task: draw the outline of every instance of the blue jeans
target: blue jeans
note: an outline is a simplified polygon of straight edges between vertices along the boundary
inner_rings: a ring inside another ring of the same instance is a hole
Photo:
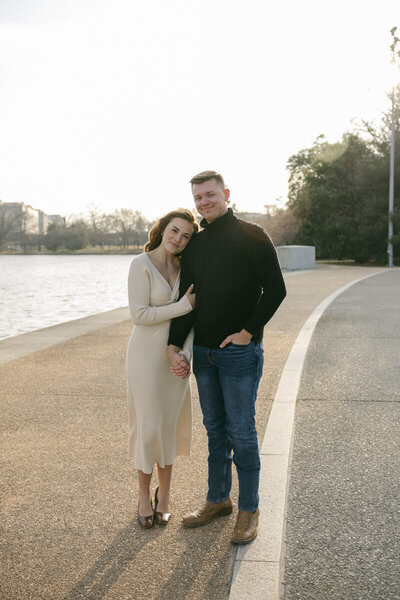
[[[209,455],[208,460],[208,501],[217,503],[225,501],[229,497],[232,481],[232,449],[239,482],[239,510],[254,512],[258,507],[258,497],[260,461],[255,423],[255,403],[263,366],[263,349],[260,343],[251,343],[243,346],[231,344],[222,349],[211,349],[194,345],[193,362],[193,370],[196,377],[203,417],[203,422],[207,430]]]

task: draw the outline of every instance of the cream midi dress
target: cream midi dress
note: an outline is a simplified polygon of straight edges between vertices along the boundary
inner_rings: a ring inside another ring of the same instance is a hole
[[[193,310],[189,300],[185,295],[177,302],[179,290],[179,274],[173,289],[153,264],[147,254],[143,253],[132,260],[130,267],[128,281],[129,307],[134,326],[128,345],[126,361],[129,436],[128,449],[128,456],[134,459],[135,468],[150,474],[156,461],[163,469],[166,465],[171,465],[177,455],[190,456],[192,422],[191,397],[189,379],[183,379],[171,373],[167,353],[167,347],[170,323],[171,319],[185,314]],[[190,334],[182,350],[188,360],[191,360],[192,334]]]

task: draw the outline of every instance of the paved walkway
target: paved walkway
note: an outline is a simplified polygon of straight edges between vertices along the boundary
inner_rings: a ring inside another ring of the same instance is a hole
[[[337,535],[337,519],[326,522],[313,547],[320,561],[311,550],[303,556],[308,533],[321,530],[309,504],[319,498],[331,471],[329,463],[323,464],[323,456],[329,458],[334,443],[327,444],[324,453],[312,452],[312,462],[308,455],[315,437],[320,449],[325,437],[320,434],[336,423],[336,435],[342,432],[338,426],[348,415],[342,412],[346,402],[341,398],[322,399],[310,392],[310,382],[329,383],[321,367],[331,366],[332,377],[338,376],[334,361],[351,371],[351,360],[346,361],[347,348],[330,356],[327,343],[321,356],[311,343],[304,373],[296,419],[296,432],[289,492],[287,537],[278,526],[266,532],[265,523],[280,523],[285,506],[287,489],[265,490],[262,497],[279,498],[274,515],[264,509],[259,539],[238,554],[229,542],[234,523],[233,516],[217,520],[199,530],[184,530],[179,518],[198,504],[206,489],[206,440],[193,381],[194,442],[191,459],[178,458],[174,469],[172,506],[173,518],[168,527],[141,531],[136,522],[136,474],[126,458],[126,423],[124,357],[131,326],[124,309],[89,318],[0,342],[0,379],[3,422],[2,582],[1,599],[49,599],[222,600],[229,598],[279,598],[284,562],[279,552],[286,537],[285,598],[339,598],[354,599],[367,597],[350,592],[345,595],[339,586],[336,596],[318,584],[322,572],[330,571],[329,550],[332,535]],[[385,272],[351,288],[345,294],[361,289],[361,298],[370,294],[369,282],[387,281],[391,291],[399,289],[399,271],[321,266],[314,271],[286,275],[288,297],[265,331],[265,367],[258,400],[257,419],[260,442],[264,439],[263,466],[274,455],[284,467],[274,472],[281,476],[286,467],[271,438],[271,427],[279,414],[279,394],[293,349],[299,347],[297,338],[310,315],[325,298],[343,286],[369,274]],[[393,439],[394,412],[369,419],[371,431],[378,421],[382,429],[388,417],[384,439]],[[334,338],[337,323],[354,322],[354,314],[346,314],[341,305],[331,324]],[[315,478],[314,496],[303,475],[309,466],[322,477]],[[385,463],[388,477],[391,473],[393,498],[397,474],[390,459]],[[355,573],[353,584],[358,581],[361,563],[353,562],[349,573]],[[364,480],[376,486],[374,469],[364,474]],[[381,465],[388,448],[392,453],[394,442],[388,441],[377,464]],[[398,356],[398,335],[387,338]],[[330,407],[330,413],[310,411],[309,406]],[[351,451],[351,427],[347,425],[346,447]],[[347,478],[354,482],[358,470],[349,468]],[[384,516],[395,526],[396,514],[392,511]],[[398,317],[399,306],[388,301],[390,309]],[[348,376],[342,379],[342,394],[346,395]],[[382,376],[387,391],[395,382]],[[336,577],[321,578],[330,586]],[[334,402],[341,402],[340,411],[336,413]],[[342,567],[336,572],[343,578],[346,574]],[[374,357],[376,347],[366,344]],[[300,506],[306,513],[297,519]],[[375,600],[394,597],[380,594]],[[352,423],[356,423],[359,415],[352,414]],[[376,295],[376,303],[382,302],[382,295]],[[342,464],[351,462],[343,454]],[[57,332],[64,335],[57,344]],[[376,363],[384,365],[385,361],[378,357]],[[374,573],[380,573],[379,559]],[[363,520],[364,530],[371,521]],[[332,311],[341,296],[331,304]],[[233,499],[238,492],[234,482]],[[325,489],[336,490],[332,483]]]

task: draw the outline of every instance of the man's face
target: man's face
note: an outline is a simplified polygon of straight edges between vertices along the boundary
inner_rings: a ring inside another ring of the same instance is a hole
[[[215,179],[211,179],[199,184],[193,184],[192,191],[196,208],[199,214],[206,219],[207,222],[210,223],[223,215],[227,212],[228,208],[227,202],[229,198],[230,193],[228,189],[224,189],[219,185]]]

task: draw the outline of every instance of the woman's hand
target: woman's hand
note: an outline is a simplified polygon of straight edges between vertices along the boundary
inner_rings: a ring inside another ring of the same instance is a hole
[[[195,300],[196,296],[194,292],[193,294],[192,292],[194,285],[195,284],[191,284],[185,294],[189,300],[191,304],[192,308],[194,308],[195,304]]]

